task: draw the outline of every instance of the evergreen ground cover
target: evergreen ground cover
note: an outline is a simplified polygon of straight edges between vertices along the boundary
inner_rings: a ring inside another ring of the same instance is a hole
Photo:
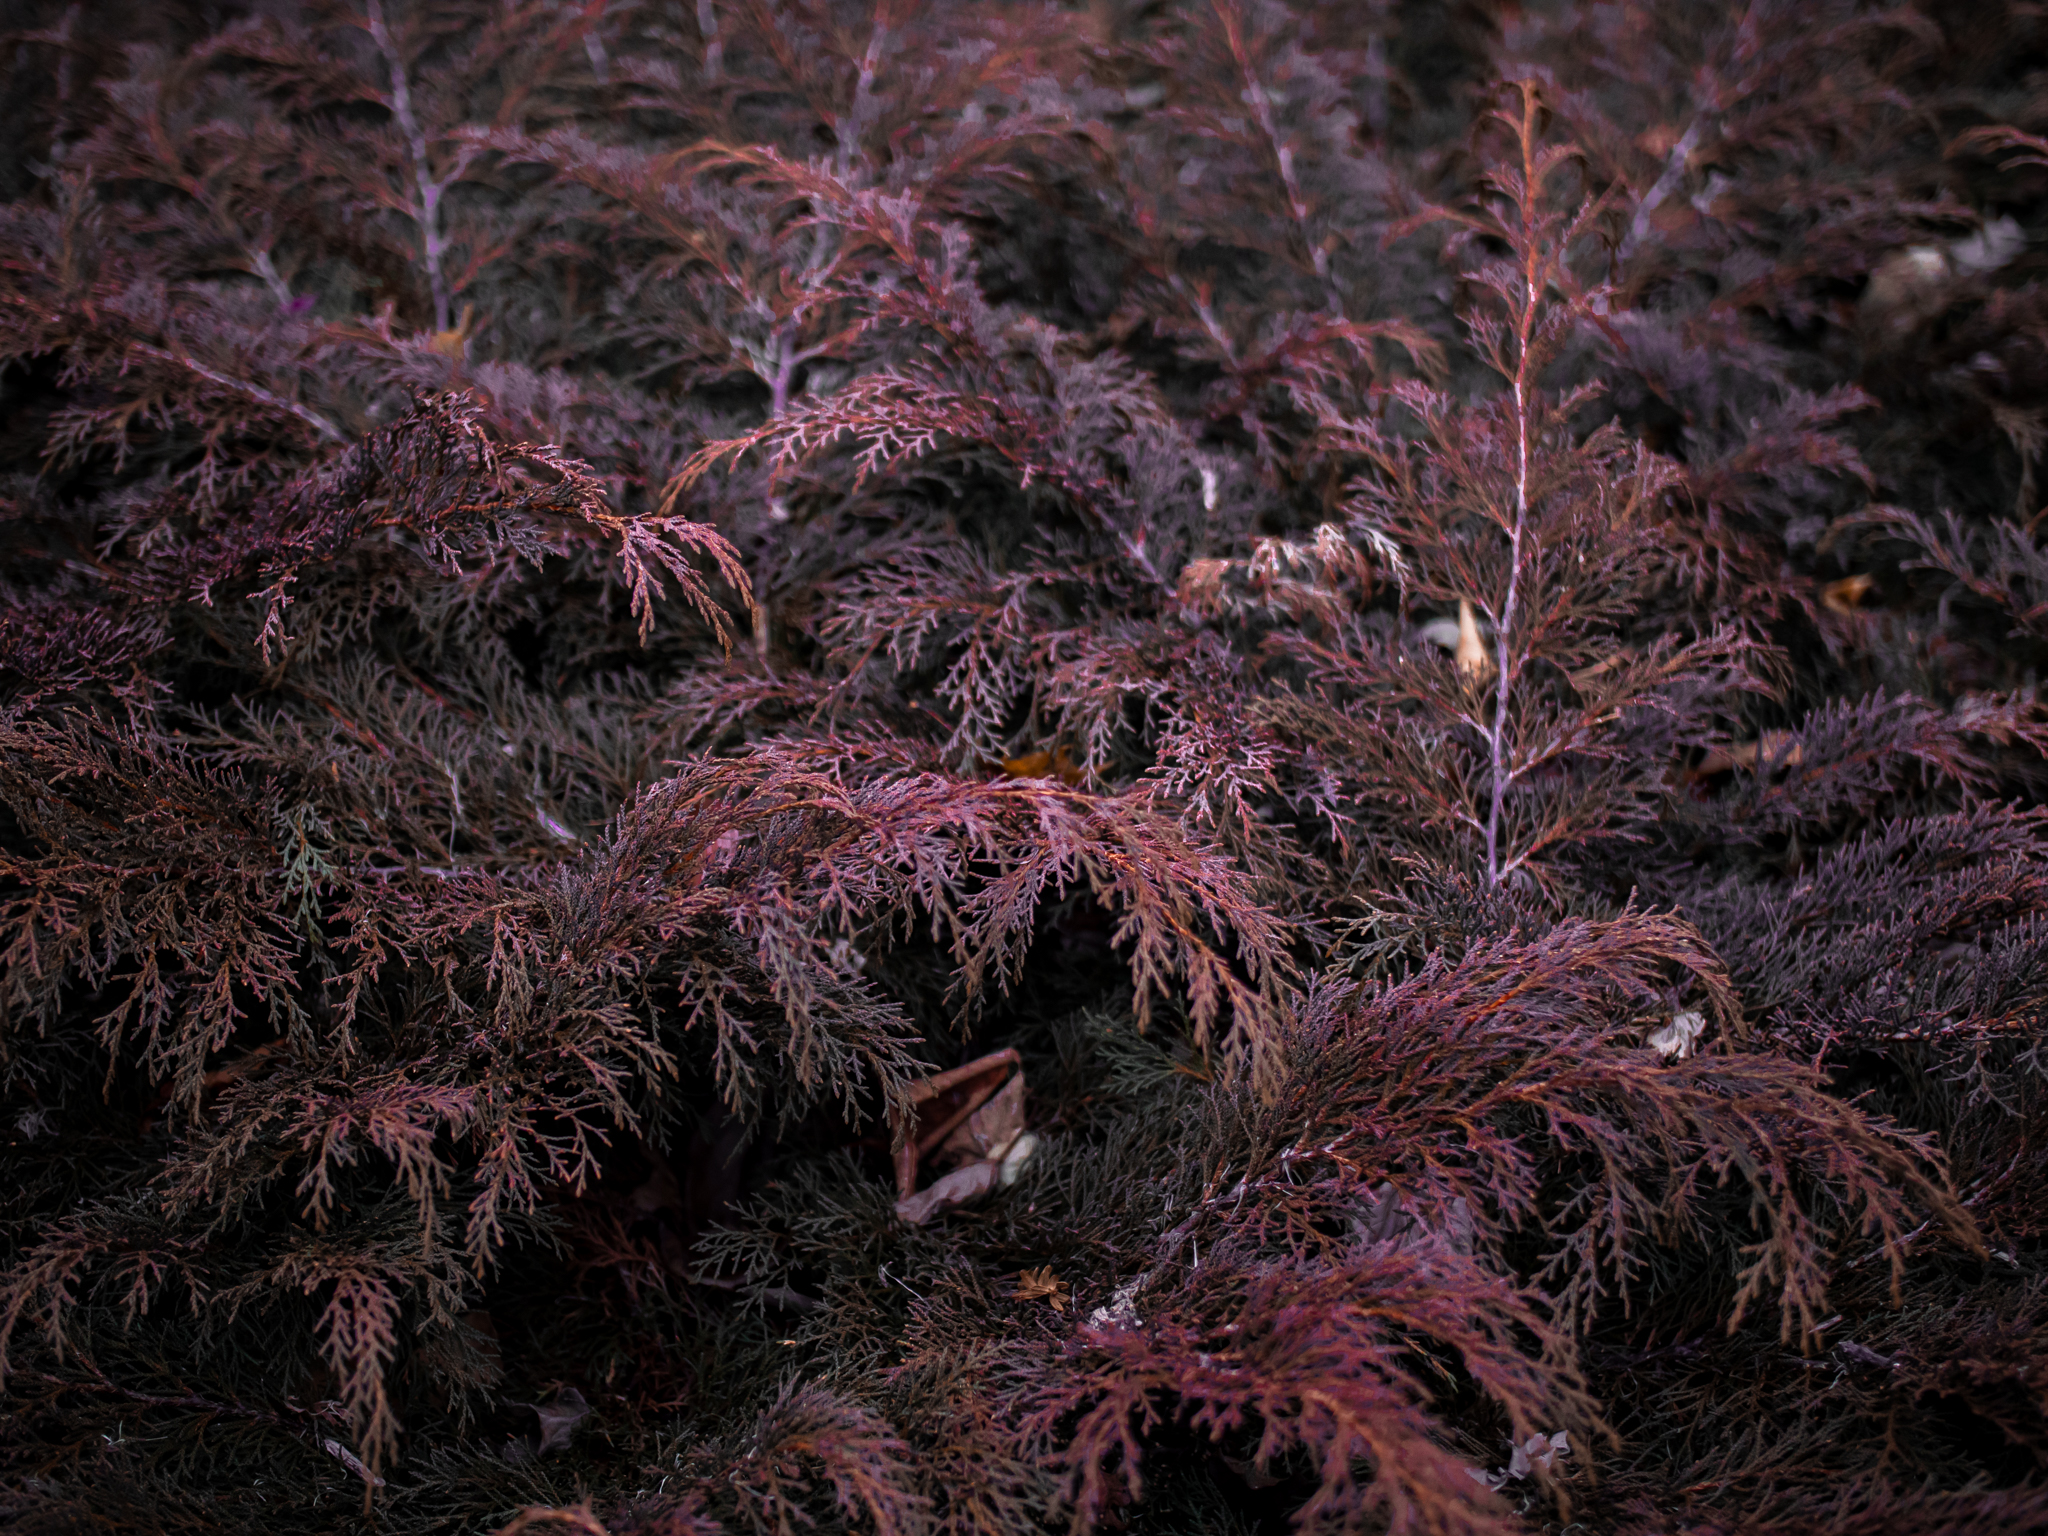
[[[2048,486],[2048,17],[2033,3],[1829,0],[219,0],[18,0],[0,47],[0,1521],[23,1532],[1004,1536],[1041,1532],[1957,1536],[2048,1530]]]

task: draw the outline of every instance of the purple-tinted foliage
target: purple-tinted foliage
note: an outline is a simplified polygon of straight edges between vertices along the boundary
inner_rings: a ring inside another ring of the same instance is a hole
[[[2048,1452],[2048,1076],[2044,1076],[2048,571],[2038,459],[2048,444],[2048,117],[2036,6],[1091,0],[264,0],[202,10],[29,0],[0,48],[0,986],[0,1514],[23,1531],[857,1532],[1972,1533],[2039,1529]]]

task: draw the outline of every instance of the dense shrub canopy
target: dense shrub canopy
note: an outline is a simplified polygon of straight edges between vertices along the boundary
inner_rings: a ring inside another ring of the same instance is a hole
[[[0,1516],[24,1532],[1153,1533],[2015,1533],[2048,1528],[2048,716],[2048,489],[2048,23],[2033,5],[1344,0],[235,0],[190,7],[23,0],[0,58]]]

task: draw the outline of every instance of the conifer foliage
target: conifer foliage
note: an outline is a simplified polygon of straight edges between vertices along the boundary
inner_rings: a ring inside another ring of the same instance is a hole
[[[2048,442],[2048,27],[2030,6],[1236,0],[283,0],[186,7],[29,0],[0,40],[0,1246],[0,1519],[27,1532],[1095,1533],[2018,1533],[2048,1526],[2047,749],[2048,576],[2039,459]]]

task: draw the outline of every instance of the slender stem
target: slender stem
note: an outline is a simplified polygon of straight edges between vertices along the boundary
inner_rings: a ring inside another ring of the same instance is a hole
[[[82,1363],[94,1379],[91,1384],[74,1382],[38,1373],[36,1378],[60,1389],[75,1390],[96,1387],[99,1391],[145,1407],[176,1408],[206,1414],[243,1419],[291,1430],[308,1423],[342,1423],[336,1416],[313,1409],[304,1409],[288,1403],[284,1412],[252,1407],[236,1402],[225,1402],[191,1393],[151,1393],[122,1386],[114,1382],[90,1359]]]
[[[703,74],[707,82],[716,81],[720,76],[722,64],[722,43],[720,39],[716,13],[711,0],[696,0],[696,15],[698,28],[704,45]]]
[[[138,341],[127,343],[129,352],[174,364],[209,382],[300,420],[324,437],[334,442],[347,442],[347,437],[340,429],[317,412],[246,380],[235,378],[208,367],[185,354]]]
[[[277,269],[270,248],[250,246],[249,253],[252,271],[266,286],[281,309],[289,309],[296,297]]]
[[[771,390],[770,420],[779,420],[786,411],[798,360],[798,350],[793,343],[793,324],[785,321],[774,333],[772,362],[774,371],[769,381]]]
[[[391,85],[390,106],[411,155],[414,171],[414,215],[421,232],[422,252],[434,308],[434,328],[439,333],[453,329],[452,297],[445,278],[444,263],[447,243],[441,216],[441,201],[447,185],[433,178],[426,137],[414,112],[403,58],[385,21],[380,0],[367,0],[367,28],[387,64]]]
[[[786,319],[773,333],[773,352],[769,359],[773,370],[768,380],[771,390],[770,421],[779,420],[787,411],[797,366],[811,354],[796,345],[796,322]],[[757,656],[765,668],[768,664],[771,635],[770,595],[764,563],[757,563],[754,580],[754,615],[753,638]],[[779,496],[771,499],[771,518],[776,525],[784,522],[789,514]]]
[[[873,84],[879,69],[888,29],[884,22],[878,21],[871,34],[856,81],[852,102],[846,117],[835,119],[834,129],[837,140],[837,161],[840,179],[844,181],[849,174],[859,131],[867,126],[864,120],[872,97]]]
[[[83,15],[83,6],[75,1],[66,8],[61,23],[42,39],[55,43],[58,50],[55,84],[57,104],[60,112],[69,107],[73,95],[76,76],[76,55],[83,51],[76,37]]]
[[[610,63],[603,41],[596,27],[596,18],[592,18],[587,24],[582,36],[583,46],[595,80],[600,86],[609,84]]]
[[[1276,165],[1299,238],[1324,289],[1328,313],[1336,320],[1346,318],[1343,299],[1329,265],[1328,251],[1312,235],[1309,204],[1303,194],[1294,165],[1292,145],[1283,139],[1272,109],[1272,102],[1245,44],[1242,29],[1235,15],[1224,15],[1228,40],[1244,84],[1243,98],[1248,102]]]
[[[1535,92],[1525,86],[1521,140],[1524,166],[1521,194],[1523,301],[1516,319],[1517,347],[1512,385],[1517,439],[1514,518],[1510,536],[1510,572],[1503,604],[1495,619],[1497,679],[1495,709],[1489,732],[1491,790],[1486,829],[1487,874],[1490,885],[1501,881],[1500,834],[1502,807],[1512,776],[1507,759],[1511,690],[1511,635],[1517,619],[1529,503],[1529,473],[1531,390],[1529,352],[1542,287],[1533,201],[1537,195],[1535,156]]]
[[[1650,234],[1654,211],[1679,188],[1691,156],[1707,129],[1707,115],[1704,111],[1695,117],[1669,151],[1659,177],[1641,200],[1633,216],[1629,230],[1616,253],[1617,262],[1626,261]]]

